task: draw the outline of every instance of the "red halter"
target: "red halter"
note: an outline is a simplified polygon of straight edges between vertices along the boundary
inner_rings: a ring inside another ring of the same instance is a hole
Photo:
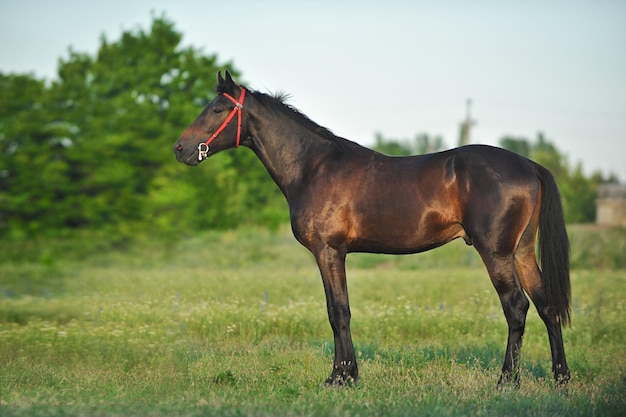
[[[231,112],[220,126],[206,141],[199,144],[198,149],[199,155],[198,155],[200,162],[204,157],[206,159],[209,148],[209,144],[222,132],[237,113],[238,117],[236,147],[238,147],[240,143],[242,116],[242,110],[246,92],[245,88],[240,87],[240,97],[238,101],[225,92],[220,94],[232,101],[235,105]]]

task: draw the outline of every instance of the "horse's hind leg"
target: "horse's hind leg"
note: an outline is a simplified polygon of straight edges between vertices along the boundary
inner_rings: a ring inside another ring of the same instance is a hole
[[[512,382],[515,386],[519,386],[519,356],[521,348],[529,302],[524,294],[516,275],[513,263],[513,255],[502,257],[494,255],[485,256],[483,252],[479,250],[489,273],[492,282],[499,296],[508,326],[508,337],[506,350],[500,378],[498,384],[500,386]]]
[[[570,378],[570,372],[566,360],[561,329],[561,325],[547,303],[541,273],[536,262],[534,246],[534,234],[528,237],[524,236],[515,255],[515,268],[522,286],[533,302],[537,310],[547,329],[550,343],[552,358],[552,369],[556,384],[566,384]]]

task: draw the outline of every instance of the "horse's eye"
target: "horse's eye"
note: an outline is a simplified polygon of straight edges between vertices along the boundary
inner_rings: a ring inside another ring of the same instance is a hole
[[[214,108],[213,111],[213,113],[221,113],[222,111],[222,109],[220,108]]]

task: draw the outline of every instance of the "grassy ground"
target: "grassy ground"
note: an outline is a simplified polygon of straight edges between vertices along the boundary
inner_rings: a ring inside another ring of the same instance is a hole
[[[571,230],[573,249],[573,326],[565,331],[565,344],[574,379],[567,390],[557,390],[551,384],[549,348],[545,329],[534,310],[530,309],[522,359],[522,385],[519,390],[495,391],[506,340],[506,325],[497,297],[475,252],[460,241],[421,255],[395,257],[372,255],[350,255],[347,262],[353,317],[353,334],[362,372],[359,384],[348,389],[324,389],[321,385],[332,369],[332,335],[326,316],[322,285],[313,259],[284,229],[275,234],[261,230],[209,233],[168,245],[149,240],[132,244],[100,238],[52,240],[24,243],[0,242],[0,414],[4,416],[200,416],[204,415],[243,416],[284,415],[288,416],[515,415],[619,416],[626,410],[626,305],[625,232],[577,228]]]

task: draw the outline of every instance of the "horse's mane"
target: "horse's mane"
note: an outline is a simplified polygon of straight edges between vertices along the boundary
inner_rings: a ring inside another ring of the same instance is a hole
[[[284,92],[279,92],[272,94],[268,94],[257,91],[247,90],[265,106],[271,109],[287,116],[309,130],[314,132],[326,140],[331,142],[343,150],[354,149],[354,147],[362,148],[361,146],[351,141],[338,137],[329,129],[321,126],[312,120],[306,115],[296,108],[286,102],[289,98],[288,94]]]
[[[337,137],[328,129],[319,125],[299,110],[286,102],[290,97],[286,92],[279,92],[271,94],[267,94],[257,91],[253,91],[254,96],[262,102],[265,106],[288,116],[293,120],[303,125],[307,128],[314,131],[328,139],[333,139]]]

